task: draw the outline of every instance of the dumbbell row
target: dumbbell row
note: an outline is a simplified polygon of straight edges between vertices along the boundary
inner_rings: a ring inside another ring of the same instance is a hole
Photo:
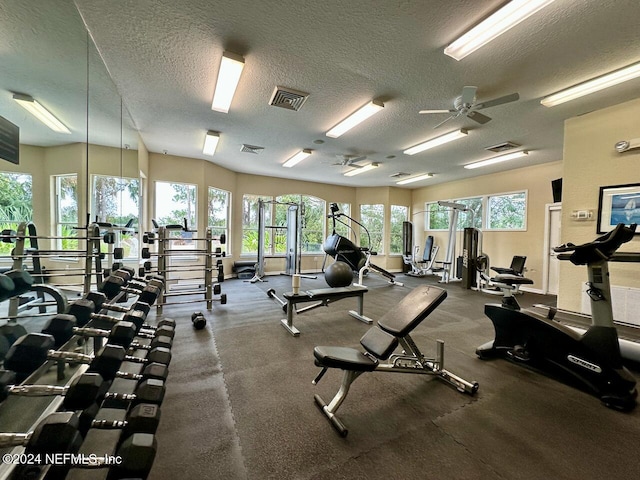
[[[4,367],[17,373],[20,378],[25,378],[35,371],[48,360],[60,360],[88,364],[89,370],[99,373],[106,379],[113,379],[123,361],[138,363],[151,363],[156,362],[168,365],[171,360],[171,350],[164,347],[158,347],[148,350],[145,357],[131,356],[122,346],[106,344],[96,353],[92,355],[65,351],[57,351],[52,349],[55,343],[53,336],[40,333],[30,333],[18,339],[11,347],[7,353],[4,362]]]
[[[115,478],[145,478],[151,469],[157,450],[157,441],[152,433],[133,433],[126,438],[121,440],[121,430],[108,430],[90,429],[84,440],[80,432],[80,419],[76,412],[54,412],[43,419],[30,433],[0,434],[0,448],[19,446],[26,446],[26,452],[38,463],[45,467],[53,454],[75,453],[82,462],[81,469],[76,466],[70,468],[72,464],[52,466],[56,471],[55,478],[61,478],[68,471],[66,478],[91,478],[94,474],[85,468],[98,469],[112,469],[112,473]],[[36,471],[36,464],[17,468],[17,478],[27,475],[32,479]],[[118,463],[111,462],[113,456],[118,456]],[[109,472],[104,471],[98,473],[105,476]],[[155,408],[151,406],[148,410]]]

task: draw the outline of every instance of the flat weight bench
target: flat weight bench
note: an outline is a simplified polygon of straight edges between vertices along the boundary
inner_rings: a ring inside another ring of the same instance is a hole
[[[299,314],[321,306],[327,306],[331,303],[345,298],[358,297],[358,308],[357,312],[353,310],[348,311],[351,316],[367,324],[372,324],[373,320],[365,316],[363,312],[364,302],[364,294],[368,291],[368,287],[356,286],[347,286],[349,287],[327,288],[302,291],[297,294],[290,292],[283,293],[283,297],[287,300],[286,307],[287,318],[281,320],[281,324],[294,336],[299,336],[300,332],[293,324],[293,317],[294,313]],[[295,309],[298,303],[318,302],[316,304],[300,309]]]
[[[348,431],[342,422],[336,415],[337,410],[345,399],[352,383],[363,373],[377,371],[433,375],[453,386],[461,393],[475,394],[479,387],[477,382],[469,382],[444,369],[444,342],[437,339],[437,353],[435,359],[426,358],[417,347],[409,334],[417,326],[448,296],[446,290],[432,286],[422,286],[414,289],[402,301],[379,320],[377,325],[370,328],[360,340],[365,352],[353,348],[330,346],[316,346],[314,350],[315,364],[323,369],[312,383],[317,384],[329,368],[338,368],[344,371],[342,382],[339,390],[328,405],[324,401],[318,394],[314,396],[316,404],[343,438],[347,435]],[[393,353],[399,345],[402,349],[401,353]]]

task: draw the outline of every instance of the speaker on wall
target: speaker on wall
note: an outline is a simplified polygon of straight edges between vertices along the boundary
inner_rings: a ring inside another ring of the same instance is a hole
[[[562,200],[562,178],[561,178],[554,180],[551,182],[552,186],[553,202],[555,203],[563,201]]]

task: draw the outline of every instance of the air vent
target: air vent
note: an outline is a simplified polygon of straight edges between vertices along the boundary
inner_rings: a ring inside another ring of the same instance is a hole
[[[392,178],[399,178],[410,175],[409,174],[409,173],[402,172],[398,172],[391,175],[389,176]]]
[[[303,92],[283,87],[277,86],[275,89],[269,102],[270,105],[290,110],[297,111],[302,107],[308,97],[308,93]]]
[[[257,154],[261,153],[264,149],[264,147],[256,146],[247,144],[243,144],[241,148],[241,152],[248,153]]]
[[[507,151],[521,146],[521,145],[511,142],[506,142],[485,148],[486,150],[498,153],[501,152]]]

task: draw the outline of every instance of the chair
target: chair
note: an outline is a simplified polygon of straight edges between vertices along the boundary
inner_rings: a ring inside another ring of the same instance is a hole
[[[519,256],[517,255],[513,257],[509,268],[501,267],[491,267],[491,270],[493,270],[499,274],[508,274],[520,276],[523,276],[524,269],[527,257],[525,256]]]

